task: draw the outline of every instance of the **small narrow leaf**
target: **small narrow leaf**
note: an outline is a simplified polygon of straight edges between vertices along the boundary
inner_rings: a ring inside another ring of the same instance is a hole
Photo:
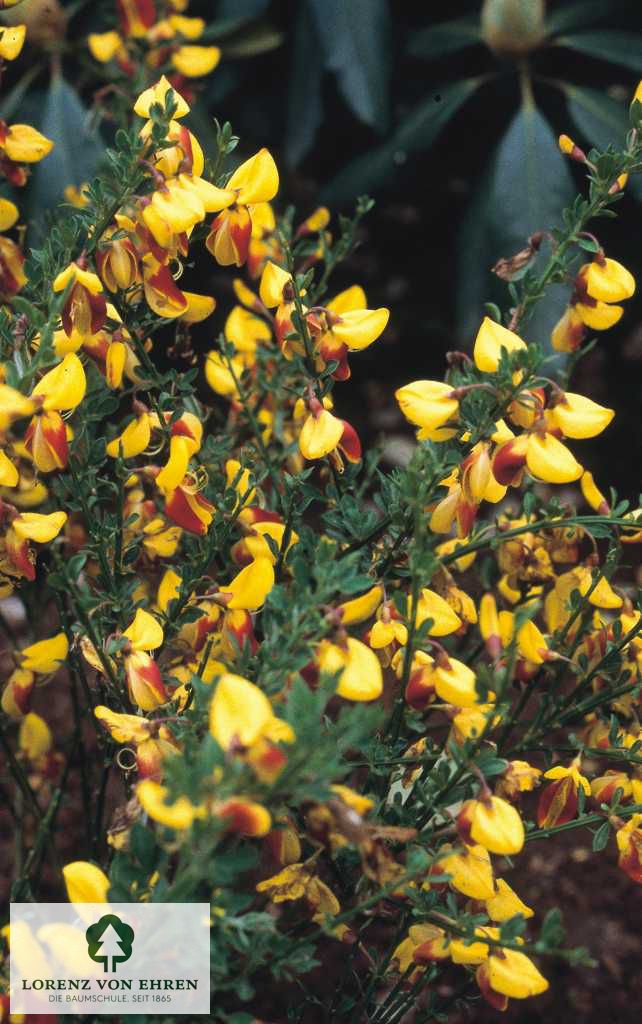
[[[594,852],[600,852],[607,847],[610,835],[610,826],[608,821],[604,821],[593,835],[592,848]]]

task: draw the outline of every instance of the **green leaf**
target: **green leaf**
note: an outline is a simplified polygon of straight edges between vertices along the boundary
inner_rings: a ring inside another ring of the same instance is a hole
[[[410,153],[430,147],[443,128],[460,107],[481,84],[483,78],[473,78],[438,88],[422,103],[409,114],[385,144],[372,150],[348,164],[330,183],[322,193],[324,201],[331,203],[348,200],[365,191],[371,192],[392,180],[397,169],[407,158]]]
[[[581,135],[581,142],[600,149],[606,149],[609,144],[623,145],[629,127],[627,111],[623,104],[611,98],[604,92],[564,83],[563,90],[566,96],[569,112]]]
[[[252,57],[276,49],[283,43],[284,35],[267,22],[260,22],[243,29],[238,39],[221,41],[221,48],[226,58],[243,58]]]
[[[54,147],[50,154],[35,167],[29,192],[29,203],[32,213],[40,213],[51,208],[62,199],[65,187],[69,185],[80,185],[93,177],[104,153],[104,146],[98,134],[89,128],[89,114],[74,89],[57,73],[52,79],[38,127],[45,136],[54,141]]]
[[[219,0],[217,7],[217,18],[223,19],[228,18],[250,19],[259,17],[265,13],[269,6],[269,0]]]
[[[579,0],[575,3],[562,3],[547,18],[547,30],[552,34],[568,31],[570,29],[580,29],[612,16],[617,9],[624,7],[629,0],[611,0],[607,3],[602,0]]]
[[[17,111],[21,110],[21,117],[24,117],[22,104],[29,91],[31,85],[35,78],[41,73],[42,69],[40,65],[36,64],[25,73],[3,98],[0,108],[0,115],[3,120],[9,121],[13,120]]]
[[[476,14],[457,19],[433,25],[412,34],[406,50],[412,56],[433,60],[457,52],[481,41],[479,18]]]
[[[461,332],[468,335],[477,329],[487,301],[495,301],[504,309],[507,304],[506,286],[494,277],[490,269],[500,257],[509,257],[523,248],[530,234],[539,229],[546,230],[561,222],[562,210],[572,201],[575,190],[569,169],[559,150],[554,132],[539,110],[531,104],[524,104],[515,115],[493,157],[468,214],[461,240],[459,318]],[[551,298],[537,308],[533,317],[522,327],[526,340],[545,342],[568,297],[568,288],[550,289]]]
[[[567,99],[568,111],[577,129],[580,144],[604,150],[612,144],[622,148],[629,128],[628,111],[626,105],[610,97],[601,91],[586,88],[565,83],[562,87]],[[627,191],[637,199],[642,201],[642,175],[632,174],[627,184]]]
[[[391,37],[389,11],[386,0],[331,0],[308,0],[324,54],[325,68],[336,76],[339,89],[355,116],[365,123],[383,131],[388,123],[389,113],[388,83],[390,68],[390,43]]]
[[[285,152],[286,160],[289,166],[295,166],[301,161],[311,147],[321,123],[323,111],[322,82],[324,69],[322,55],[315,33],[310,8],[304,4],[299,7],[299,11],[294,31],[292,51],[292,62],[289,82]]]
[[[137,822],[133,825],[130,837],[130,847],[134,855],[144,869],[151,873],[156,866],[158,859],[159,852],[154,834],[150,829]]]
[[[604,31],[585,32],[557,37],[555,41],[556,46],[567,47],[578,52],[634,70],[638,73],[642,73],[642,36],[634,33],[614,30],[602,30]]]
[[[607,846],[610,836],[610,825],[608,821],[604,821],[599,827],[593,835],[592,848],[593,852],[600,852]]]

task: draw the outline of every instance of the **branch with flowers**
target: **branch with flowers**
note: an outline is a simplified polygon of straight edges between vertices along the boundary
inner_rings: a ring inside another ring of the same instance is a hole
[[[6,789],[18,836],[14,900],[65,894],[71,902],[208,900],[212,907],[213,1020],[236,1022],[275,1004],[285,1022],[293,986],[301,993],[299,1021],[320,1009],[334,1020],[434,1020],[446,1011],[434,981],[447,976],[463,1003],[482,995],[496,1009],[547,990],[542,957],[587,964],[590,954],[567,948],[557,913],[532,928],[535,914],[503,876],[526,845],[576,828],[597,851],[616,846],[619,866],[634,884],[642,881],[642,737],[639,720],[642,625],[639,598],[622,554],[642,540],[642,511],[600,488],[575,455],[575,444],[607,431],[615,412],[567,389],[570,371],[597,333],[623,317],[636,280],[586,229],[609,210],[642,164],[641,103],[635,98],[626,149],[584,153],[564,135],[560,149],[587,169],[588,194],[494,268],[509,284],[509,309],[483,318],[471,354],[452,352],[444,380],[409,382],[395,396],[418,441],[408,465],[387,473],[363,453],[340,388],[387,327],[389,310],[371,309],[359,284],[334,295],[331,272],[352,252],[371,202],[363,197],[336,237],[330,210],[280,214],[278,169],[267,148],[230,166],[237,142],[228,123],[211,128],[217,156],[211,163],[185,121],[191,107],[174,74],[209,73],[220,56],[189,42],[200,30],[175,2],[162,22],[135,0],[121,6],[120,28],[90,40],[93,57],[120,70],[113,116],[122,124],[101,174],[60,213],[43,248],[25,254],[7,233],[0,238],[2,382],[0,386],[1,595],[18,599],[29,642],[2,638],[12,666],[2,686],[0,739],[7,763]],[[546,343],[527,345],[518,332],[552,284],[568,283],[569,304],[550,341],[567,360],[551,378]],[[51,144],[27,125],[3,126],[1,171],[18,186]],[[57,866],[60,809],[73,803],[73,777],[79,778],[84,821],[76,860]],[[231,268],[233,303],[184,289],[182,280],[193,264]],[[47,720],[46,685],[70,708],[64,729]],[[332,962],[343,949],[332,990],[315,988],[312,967]],[[211,348],[200,361],[192,344],[194,324],[211,325]],[[23,44],[25,32],[5,30],[0,40],[3,60]],[[1,200],[2,229],[12,231],[18,208]],[[139,47],[156,58],[126,75]]]

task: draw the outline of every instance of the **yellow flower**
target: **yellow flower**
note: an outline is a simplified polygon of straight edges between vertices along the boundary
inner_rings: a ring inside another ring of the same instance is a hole
[[[211,808],[211,813],[222,819],[227,830],[246,836],[260,838],[266,836],[270,831],[272,824],[271,816],[268,810],[260,804],[242,797],[232,797],[220,803],[214,803]]]
[[[333,341],[345,345],[349,351],[361,351],[374,342],[384,330],[389,320],[389,312],[387,308],[382,307],[375,310],[365,309],[359,309],[347,310],[333,317],[328,333],[332,335]],[[318,343],[319,347],[323,349],[323,334]]]
[[[52,743],[51,731],[42,717],[30,711],[21,721],[19,732],[19,748],[31,762],[36,762],[50,750]]]
[[[419,380],[404,386],[395,392],[395,396],[405,417],[414,425],[423,429],[433,431],[442,426],[457,415],[459,406],[457,399],[453,397],[453,388],[446,383],[434,381]]]
[[[608,501],[596,485],[593,476],[589,471],[585,471],[582,476],[580,482],[582,493],[588,505],[595,511],[603,515],[608,514],[610,510]]]
[[[245,366],[241,359],[235,356],[231,360],[231,370],[222,354],[217,351],[211,351],[207,353],[205,365],[205,373],[207,382],[214,392],[225,397],[235,398],[239,397],[237,384],[234,378],[238,381],[244,372]]]
[[[32,399],[38,398],[42,399],[42,408],[46,411],[66,411],[74,409],[82,402],[86,391],[86,378],[84,369],[80,360],[75,353],[68,353],[59,364],[42,377],[32,391]]]
[[[480,702],[476,690],[476,677],[474,672],[463,663],[453,658],[448,658],[447,665],[440,665],[434,668],[432,675],[436,692],[442,700],[461,708],[472,707]]]
[[[133,109],[136,114],[142,117],[149,118],[151,107],[155,104],[160,104],[164,109],[167,94],[170,90],[173,94],[173,99],[177,105],[173,118],[180,118],[189,113],[190,108],[178,91],[174,89],[166,77],[162,76],[160,80],[153,86],[143,91],[137,99]]]
[[[215,219],[206,242],[207,247],[219,264],[243,266],[247,259],[252,231],[251,206],[268,202],[277,194],[279,183],[278,169],[269,151],[263,148],[234,172],[224,189],[218,190],[220,197],[216,206],[221,212]]]
[[[471,840],[483,846],[491,853],[504,854],[518,853],[523,848],[525,836],[523,824],[516,808],[498,796],[489,795],[466,801],[462,806],[457,819],[458,827],[461,835],[467,841]]]
[[[3,711],[10,717],[14,719],[20,719],[28,712],[32,693],[35,683],[35,676],[31,671],[16,667],[8,678],[0,700],[0,705]]]
[[[16,124],[0,130],[0,147],[9,159],[17,163],[37,163],[46,157],[55,144],[31,126],[23,124]]]
[[[149,413],[145,411],[130,422],[120,435],[106,445],[106,454],[113,458],[120,457],[126,459],[135,457],[143,453],[149,445],[151,436],[151,418]]]
[[[0,58],[11,61],[18,57],[23,47],[26,35],[26,24],[9,27],[3,27],[1,31],[0,40]]]
[[[578,793],[581,788],[586,796],[591,796],[591,787],[587,778],[580,773],[580,759],[576,759],[567,767],[558,765],[545,772],[543,777],[554,781],[542,789],[538,803],[537,816],[538,827],[546,828],[566,823],[576,817],[578,807]]]
[[[174,14],[169,17],[169,24],[174,31],[187,39],[194,40],[200,38],[204,31],[206,26],[205,20],[199,17],[188,17]]]
[[[334,451],[341,441],[344,430],[344,422],[325,409],[320,409],[317,414],[311,412],[303,424],[299,437],[299,448],[304,457],[311,460],[320,459]]]
[[[574,352],[580,347],[586,332],[584,322],[574,305],[570,305],[565,311],[553,329],[551,336],[551,344],[556,351],[567,352]]]
[[[275,576],[272,558],[258,557],[240,571],[230,583],[221,587],[221,593],[226,601],[226,607],[230,610],[242,610],[255,611],[262,606],[275,583]]]
[[[94,864],[84,861],[75,861],[63,867],[63,876],[69,901],[73,903],[107,903],[107,896],[110,886],[109,880],[102,870]]]
[[[132,647],[135,651],[148,651],[156,649],[162,645],[164,636],[162,627],[156,618],[142,608],[138,608],[132,622],[123,634],[129,640]]]
[[[4,431],[10,426],[13,421],[23,418],[32,414],[34,410],[34,404],[32,400],[23,395],[19,391],[4,384],[0,383],[0,429]]]
[[[209,726],[211,735],[223,749],[228,749],[234,745],[250,747],[258,741],[274,717],[270,702],[264,693],[254,684],[240,676],[228,673],[219,679],[210,707]]]
[[[477,979],[483,992],[485,983],[494,992],[507,997],[522,999],[541,994],[548,989],[549,984],[526,955],[518,951],[502,947],[500,951],[492,950],[488,959],[478,970]]]
[[[180,796],[172,803],[167,802],[168,791],[166,787],[150,779],[145,779],[139,783],[136,789],[136,796],[143,809],[153,820],[166,827],[178,831],[189,829],[196,818],[203,816],[203,808],[194,805],[187,796]]]
[[[172,53],[171,62],[178,72],[186,77],[197,77],[209,74],[219,63],[221,56],[221,50],[215,46],[182,45]]]
[[[38,543],[47,543],[56,537],[67,521],[67,514],[63,512],[57,512],[45,515],[45,514],[22,512],[12,522],[12,528],[20,538]]]
[[[477,900],[486,900],[491,899],[495,891],[492,865],[488,851],[481,845],[466,847],[461,851],[453,851],[439,858],[437,865],[439,872],[450,875],[450,885],[464,895]]]
[[[359,793],[344,785],[337,784],[333,784],[330,788],[344,803],[362,817],[366,815],[374,806],[374,800]]]
[[[107,63],[122,53],[124,50],[123,42],[118,32],[114,30],[101,33],[93,33],[89,35],[87,41],[89,49],[93,57],[101,63]]]
[[[526,455],[526,465],[533,476],[546,482],[558,484],[572,482],[580,478],[583,472],[583,468],[577,461],[568,448],[553,435],[549,433],[542,435],[534,432],[528,436]]]
[[[154,726],[147,719],[134,715],[123,714],[115,712],[103,705],[99,705],[94,708],[94,715],[115,741],[119,743],[140,743],[148,739],[153,733]]]
[[[503,878],[495,881],[495,891],[491,897],[485,899],[487,913],[491,920],[500,923],[520,914],[525,918],[533,917],[534,911],[524,903]]]
[[[471,941],[455,938],[450,941],[449,953],[453,963],[467,965],[480,965],[489,957],[490,948],[487,942],[481,941]],[[475,935],[482,939],[487,938],[495,940],[499,938],[499,930],[493,927],[483,926],[475,929]]]
[[[372,616],[383,600],[383,589],[381,585],[375,585],[364,594],[350,600],[339,605],[337,610],[341,613],[341,621],[343,626],[364,622]]]
[[[509,354],[514,352],[526,350],[526,346],[522,339],[512,331],[487,317],[485,317],[479,330],[475,342],[473,355],[475,364],[480,371],[487,372],[493,372],[497,371],[503,349]]]
[[[577,275],[575,285],[574,310],[585,325],[596,330],[608,329],[620,320],[624,310],[618,303],[632,296],[635,291],[635,280],[628,270],[616,261],[605,257],[597,253],[592,262],[582,266]]]
[[[260,893],[267,893],[272,903],[301,900],[305,895],[307,886],[310,880],[310,873],[301,862],[288,865],[277,874],[260,882],[256,886],[256,891]]]
[[[611,303],[628,299],[635,293],[636,285],[634,277],[624,266],[612,259],[604,257],[600,259],[596,258],[586,267],[586,284],[589,295],[596,300]]]
[[[411,965],[415,964],[419,967],[427,965],[436,960],[447,959],[449,954],[449,942],[443,930],[437,926],[429,924],[411,925],[407,937],[394,949],[393,958],[397,963],[399,971],[404,974]]]
[[[342,644],[322,641],[317,654],[317,662],[321,671],[330,674],[341,673],[336,691],[339,696],[355,701],[369,701],[379,698],[383,689],[383,680],[380,662],[372,650],[360,641],[348,636]]]
[[[50,638],[36,643],[22,649],[20,656],[22,668],[41,674],[48,674],[58,670],[67,657],[69,644],[65,633],[61,632]]]
[[[416,625],[420,626],[430,618],[431,624],[428,630],[428,635],[438,637],[445,636],[455,632],[461,627],[462,621],[447,601],[429,588],[423,588],[420,593],[420,597],[416,609]],[[410,614],[410,604],[408,610]]]
[[[603,407],[583,396],[565,392],[562,398],[553,408],[551,412],[551,419],[559,428],[564,436],[576,439],[592,438],[598,435],[609,425],[615,414],[614,410]]]
[[[292,278],[290,273],[273,262],[268,260],[262,273],[259,292],[261,301],[269,309],[276,307],[285,301],[285,289],[291,286]]]

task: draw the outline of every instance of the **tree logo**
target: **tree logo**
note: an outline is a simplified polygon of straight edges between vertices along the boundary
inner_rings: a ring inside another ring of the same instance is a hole
[[[111,972],[116,971],[119,963],[126,962],[131,956],[135,934],[133,929],[114,914],[106,914],[86,930],[86,939],[88,947],[88,955],[94,962],[102,963],[104,972],[110,971],[109,962],[111,959]]]

